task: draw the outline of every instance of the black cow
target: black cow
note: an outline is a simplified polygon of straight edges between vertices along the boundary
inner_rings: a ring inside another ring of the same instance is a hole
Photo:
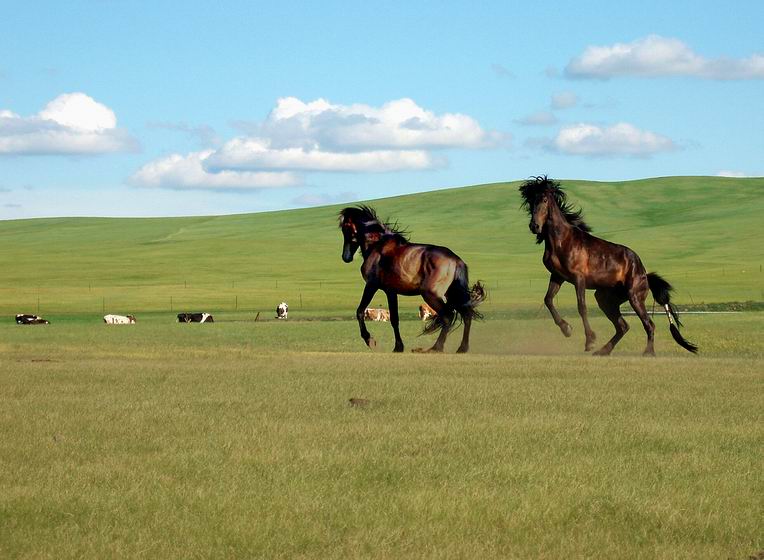
[[[212,314],[206,313],[181,313],[177,315],[178,322],[183,323],[209,323],[214,322]]]
[[[38,324],[48,324],[50,322],[36,315],[26,314],[17,314],[15,317],[16,323],[21,325]]]

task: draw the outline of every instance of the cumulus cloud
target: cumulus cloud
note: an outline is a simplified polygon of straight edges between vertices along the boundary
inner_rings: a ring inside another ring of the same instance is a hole
[[[466,148],[471,149],[493,147],[503,139],[501,134],[483,130],[474,119],[466,115],[455,113],[446,113],[439,115],[419,107],[413,100],[405,98],[388,102],[378,108],[363,104],[339,105],[320,99],[306,103],[294,97],[280,98],[260,129],[261,135],[271,140],[274,147],[286,147],[321,148],[328,151],[363,151],[371,149],[409,149]]]
[[[584,123],[563,127],[551,144],[551,149],[570,155],[601,156],[626,156],[647,157],[662,152],[672,151],[678,148],[671,139],[653,132],[641,130],[628,123],[619,123],[609,126],[601,126]]]
[[[0,154],[37,155],[92,155],[137,150],[137,142],[124,130],[117,128],[117,120],[113,111],[84,93],[65,93],[50,101],[38,114],[28,117],[23,117],[9,110],[0,110]]]
[[[540,111],[528,115],[515,121],[517,123],[524,126],[547,126],[557,124],[558,121],[554,114],[548,111]]]
[[[377,172],[428,169],[437,165],[438,160],[423,150],[376,150],[357,152],[327,151],[317,147],[274,147],[270,140],[258,138],[238,138],[228,142],[218,151],[210,156],[205,162],[206,168],[214,172],[220,172],[224,170],[288,170],[338,172]]]
[[[564,71],[567,76],[573,78],[590,78],[605,79],[621,76],[651,77],[668,76],[689,76],[708,79],[723,80],[764,79],[764,54],[754,54],[745,58],[706,58],[696,53],[680,39],[650,35],[629,43],[618,43],[608,46],[588,46],[581,55],[571,60]]]
[[[156,186],[184,184],[188,189],[196,180],[200,188],[225,188],[221,183],[253,181],[260,175],[271,180],[278,179],[276,186],[294,185],[298,172],[382,172],[432,169],[446,164],[446,158],[432,153],[444,149],[480,149],[496,147],[507,139],[503,134],[484,130],[473,117],[457,113],[437,114],[422,108],[410,99],[393,100],[378,107],[363,104],[341,105],[322,99],[306,102],[294,97],[280,98],[264,121],[257,123],[239,121],[234,124],[243,134],[224,143],[217,149],[184,156],[175,155],[147,165],[133,176],[133,183]],[[167,182],[156,179],[159,175],[169,177]],[[178,175],[182,169],[183,181]]]
[[[301,184],[301,180],[296,174],[288,172],[242,172],[226,170],[212,173],[204,168],[203,163],[213,153],[212,149],[185,155],[175,154],[150,162],[139,169],[129,180],[130,184],[140,187],[173,189],[178,190],[219,190],[242,191],[295,186]]]

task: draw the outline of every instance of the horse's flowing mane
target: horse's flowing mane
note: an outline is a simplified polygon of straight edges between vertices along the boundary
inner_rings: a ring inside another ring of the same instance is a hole
[[[536,203],[542,193],[548,190],[553,196],[558,207],[569,224],[585,232],[591,232],[591,227],[583,220],[583,213],[581,209],[574,209],[573,205],[569,201],[559,182],[550,179],[545,175],[533,177],[521,185],[519,189],[523,201],[521,206],[532,216]],[[541,234],[537,234],[537,243],[541,243],[544,238]]]
[[[345,208],[339,213],[340,223],[340,228],[345,220],[350,220],[365,233],[368,232],[379,232],[385,235],[389,235],[397,237],[404,241],[408,241],[408,235],[406,231],[399,226],[398,222],[383,221],[378,216],[374,209],[365,205],[357,205],[359,206]]]

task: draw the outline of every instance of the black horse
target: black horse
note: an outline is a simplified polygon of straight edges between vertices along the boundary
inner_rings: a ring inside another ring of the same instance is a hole
[[[378,290],[384,291],[387,296],[391,322],[395,337],[394,352],[403,352],[404,346],[399,332],[398,295],[420,295],[438,314],[426,323],[424,333],[428,334],[440,330],[439,336],[428,352],[442,352],[447,335],[459,315],[464,324],[463,338],[457,352],[463,353],[468,351],[470,330],[472,319],[482,317],[476,308],[486,297],[485,290],[479,281],[469,289],[467,264],[446,247],[410,243],[405,234],[394,225],[382,222],[372,208],[365,206],[344,208],[340,213],[340,226],[344,239],[342,258],[345,263],[351,263],[359,247],[364,260],[360,271],[367,284],[356,312],[361,336],[370,348],[377,345],[366,328],[363,313]]]
[[[554,297],[565,280],[575,286],[579,313],[582,317],[586,338],[585,351],[591,350],[596,337],[589,324],[585,302],[585,290],[594,289],[597,302],[602,310],[615,327],[617,333],[595,355],[607,355],[630,328],[620,312],[620,305],[628,300],[642,322],[648,338],[644,355],[654,355],[654,325],[645,309],[645,300],[649,289],[657,303],[664,307],[672,336],[679,345],[691,352],[697,352],[697,347],[683,338],[678,329],[681,324],[676,310],[670,301],[671,285],[657,274],[647,273],[638,255],[630,248],[603,240],[590,234],[590,229],[583,219],[581,211],[573,209],[559,183],[542,176],[533,178],[520,186],[522,205],[531,217],[529,228],[536,236],[536,241],[545,245],[543,263],[551,274],[548,290],[544,301],[554,320],[565,336],[570,336],[571,328],[554,307]]]

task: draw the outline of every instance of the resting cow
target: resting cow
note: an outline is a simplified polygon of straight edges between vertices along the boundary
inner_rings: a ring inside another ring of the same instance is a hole
[[[419,312],[418,316],[422,321],[426,321],[432,317],[438,316],[435,310],[425,303],[425,304],[419,306]]]
[[[111,325],[128,324],[135,324],[137,319],[132,315],[123,316],[123,315],[108,314],[103,317],[104,322]]]
[[[276,319],[288,319],[288,304],[285,302],[281,302],[276,309]]]
[[[214,322],[212,314],[206,313],[181,313],[177,315],[178,322],[183,323],[209,323]]]
[[[16,314],[15,319],[17,324],[25,325],[32,324],[48,324],[50,322],[36,315],[28,314]]]
[[[389,311],[384,309],[370,308],[366,308],[364,314],[364,318],[369,320],[386,322],[390,320],[390,315]]]

